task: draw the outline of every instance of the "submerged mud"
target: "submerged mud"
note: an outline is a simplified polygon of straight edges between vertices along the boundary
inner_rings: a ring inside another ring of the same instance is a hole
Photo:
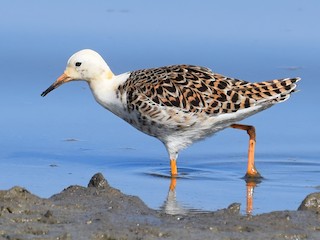
[[[239,204],[231,204],[228,208],[208,213],[191,213],[170,215],[160,211],[150,209],[137,197],[125,195],[118,190],[111,187],[100,173],[92,177],[87,187],[77,186],[71,186],[61,192],[47,199],[39,198],[22,187],[14,187],[8,190],[0,191],[0,238],[5,239],[320,239],[320,194],[309,195],[301,204],[298,211],[281,211],[253,216],[239,214]]]

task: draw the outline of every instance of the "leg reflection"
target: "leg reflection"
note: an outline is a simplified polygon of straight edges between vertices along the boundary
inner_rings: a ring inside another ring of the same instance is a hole
[[[257,185],[257,184],[261,182],[262,181],[255,181],[251,179],[252,180],[248,179],[246,181],[246,212],[249,216],[250,215],[253,213],[253,207],[254,189]]]
[[[177,180],[177,178],[176,177],[172,177],[171,180],[170,184],[169,191],[175,191]]]
[[[176,192],[177,180],[179,180],[175,177],[171,177],[170,184],[168,194],[166,200],[161,208],[162,208],[164,212],[171,215],[182,214],[186,214],[188,213],[188,209],[183,208],[179,203],[176,198]],[[260,180],[246,179],[246,214],[250,215],[253,214],[254,196],[254,190],[257,185],[262,181]]]
[[[168,193],[167,198],[162,207],[161,207],[164,211],[166,213],[172,215],[182,214],[186,214],[188,211],[188,210],[183,208],[179,203],[176,198],[176,190],[177,178],[172,176]]]

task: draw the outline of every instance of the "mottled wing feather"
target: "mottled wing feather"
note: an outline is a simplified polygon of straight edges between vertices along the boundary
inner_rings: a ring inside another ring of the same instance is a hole
[[[165,106],[175,108],[190,113],[204,112],[210,115],[235,112],[241,109],[248,108],[263,101],[272,103],[285,100],[295,88],[295,83],[299,78],[274,80],[269,82],[251,83],[245,81],[227,77],[213,73],[210,69],[202,67],[187,65],[173,65],[159,68],[140,70],[132,72],[126,82],[119,87],[119,92],[127,92],[127,104],[128,108],[144,109],[144,112],[148,111],[152,111],[153,106]]]

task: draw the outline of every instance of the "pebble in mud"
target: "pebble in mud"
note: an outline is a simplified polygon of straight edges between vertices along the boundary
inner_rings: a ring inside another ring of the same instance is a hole
[[[307,210],[316,212],[320,212],[320,192],[315,192],[317,193],[312,193],[307,196],[302,202],[298,209],[299,210]]]
[[[109,187],[109,185],[104,177],[101,173],[96,173],[91,179],[89,182],[88,187],[94,187],[100,189],[104,189]]]
[[[227,209],[230,213],[235,214],[240,214],[240,208],[241,204],[239,203],[233,203],[229,205]]]

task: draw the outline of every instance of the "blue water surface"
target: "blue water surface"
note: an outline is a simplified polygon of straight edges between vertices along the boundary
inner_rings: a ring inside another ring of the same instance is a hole
[[[77,82],[64,85],[44,98],[39,96],[64,70],[67,59],[75,52],[84,48],[91,48],[101,53],[115,74],[137,69],[182,63],[206,66],[221,74],[250,81],[261,81],[287,77],[300,77],[299,90],[287,101],[242,122],[256,126],[257,132],[256,164],[264,179],[254,189],[252,212],[256,214],[277,210],[295,210],[306,195],[319,190],[320,152],[319,108],[318,104],[320,67],[320,32],[318,28],[319,20],[320,2],[316,0],[302,1],[297,0],[267,1],[263,2],[251,0],[237,1],[180,1],[117,0],[103,1],[35,1],[10,0],[1,2],[0,13],[0,64],[1,68],[0,107],[1,111],[0,126],[0,188],[4,190],[19,184],[41,197],[49,197],[70,185],[86,185],[92,175],[97,172],[102,172],[112,186],[118,188],[125,193],[138,196],[149,206],[156,209],[165,209],[169,202],[182,211],[194,210],[207,211],[223,208],[234,202],[240,202],[243,213],[246,209],[246,183],[242,178],[246,169],[248,136],[243,131],[228,129],[181,152],[178,163],[180,173],[174,194],[170,193],[169,162],[165,148],[158,140],[139,132],[122,120],[100,107],[94,100],[86,83]]]

